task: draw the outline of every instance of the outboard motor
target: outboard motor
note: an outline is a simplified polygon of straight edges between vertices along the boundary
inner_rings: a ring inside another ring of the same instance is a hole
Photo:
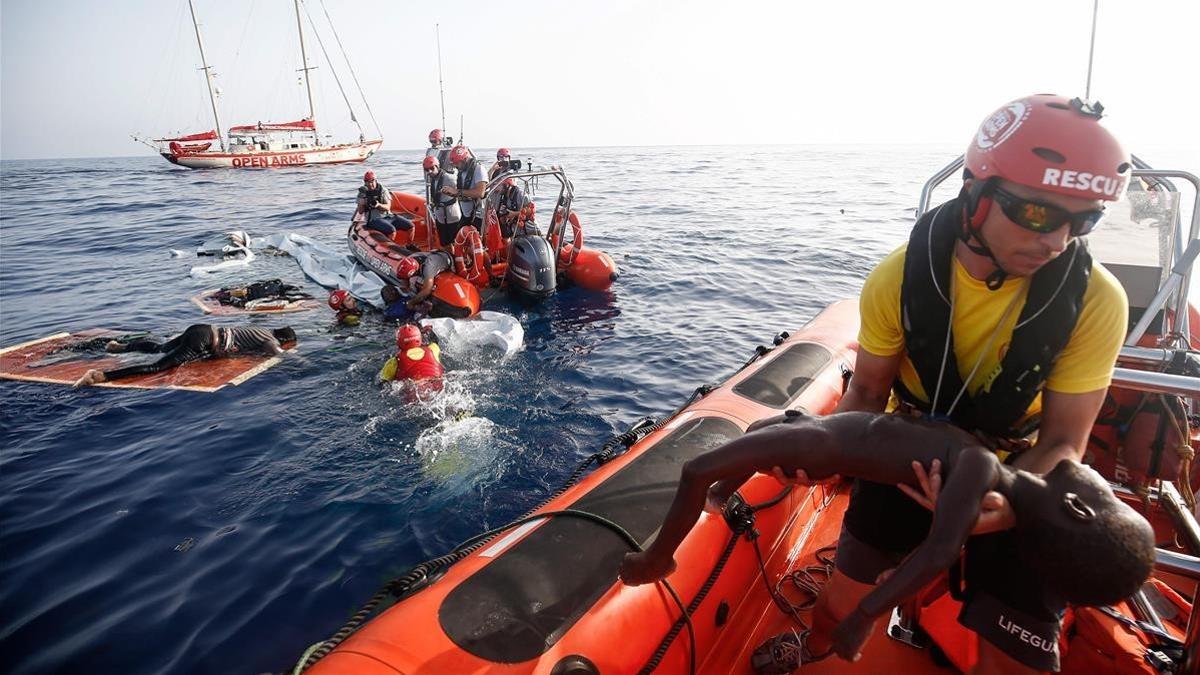
[[[511,294],[525,301],[537,302],[555,294],[556,286],[556,266],[553,251],[548,241],[535,232],[527,232],[515,234],[508,245],[508,263],[505,275],[505,282]]]

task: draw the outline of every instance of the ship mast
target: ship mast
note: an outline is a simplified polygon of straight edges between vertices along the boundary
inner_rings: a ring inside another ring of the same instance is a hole
[[[209,96],[215,123],[218,140],[222,152],[226,151],[225,141],[218,113],[212,79],[214,75],[211,68],[207,63],[203,45],[192,0],[188,0],[190,10],[203,67],[201,68],[205,73]]]
[[[299,70],[303,70],[310,110],[309,120],[313,122],[314,145],[320,146],[320,139],[315,123],[315,109],[309,74],[309,70],[313,69],[308,66],[304,42],[304,38],[300,10],[300,0],[294,0],[302,59],[303,67]]]

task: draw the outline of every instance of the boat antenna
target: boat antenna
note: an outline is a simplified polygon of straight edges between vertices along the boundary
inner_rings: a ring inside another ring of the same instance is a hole
[[[188,0],[200,54],[202,61],[202,69],[205,73],[209,96],[216,128],[217,138],[223,153],[226,149],[221,124],[219,118],[212,81],[214,74],[211,68],[207,63],[203,45],[192,0]]]
[[[300,0],[294,0],[302,61],[302,68],[300,69],[304,74],[310,111],[309,119],[313,125],[314,145],[320,146],[320,140],[315,121],[315,109],[311,87],[311,83],[308,70],[316,69],[308,67],[305,48],[303,31],[300,10]]]
[[[306,4],[304,10],[312,27],[319,46],[326,61],[330,65],[330,70],[349,112],[351,121],[355,123],[360,133],[360,140],[364,138],[364,131],[361,124],[357,118],[349,99],[341,83],[336,68],[334,68],[319,32]]]
[[[460,121],[459,144],[464,144],[463,136],[464,138],[464,115],[460,113]]]
[[[360,84],[347,54],[325,5],[324,0],[321,0],[322,9],[325,15],[346,63],[369,115],[376,130],[376,135],[382,137],[381,130]]]
[[[1087,77],[1085,87],[1085,100],[1090,101],[1090,90],[1093,66],[1094,50],[1099,0],[1094,0],[1091,35],[1088,60]]]
[[[444,94],[442,63],[441,57],[440,40],[440,24],[435,24],[435,28],[437,40],[437,51],[439,78],[439,93],[441,104],[441,119],[443,132],[445,129],[445,117]]]

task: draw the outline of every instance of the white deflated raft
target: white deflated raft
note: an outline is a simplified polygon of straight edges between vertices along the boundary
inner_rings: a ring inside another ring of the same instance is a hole
[[[420,321],[421,325],[430,326],[440,341],[446,343],[448,350],[452,347],[465,348],[493,347],[502,351],[504,358],[510,357],[522,348],[523,344],[524,331],[519,321],[511,315],[492,311],[482,311],[470,319],[428,318]]]

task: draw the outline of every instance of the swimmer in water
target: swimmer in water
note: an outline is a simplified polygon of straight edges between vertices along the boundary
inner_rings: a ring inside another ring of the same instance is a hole
[[[327,300],[329,307],[337,312],[335,318],[336,324],[353,327],[358,325],[364,312],[363,307],[359,305],[357,299],[344,289],[338,289],[331,292]]]
[[[754,473],[780,468],[789,476],[802,469],[813,481],[841,475],[887,484],[918,488],[926,467],[944,479],[927,538],[832,631],[832,650],[846,660],[856,660],[877,619],[928,584],[955,562],[981,511],[981,500],[992,490],[1011,501],[1017,520],[1016,531],[1022,551],[1047,585],[1070,603],[1081,606],[1109,605],[1134,593],[1149,576],[1155,559],[1154,534],[1147,521],[1115,497],[1106,481],[1088,467],[1066,458],[1043,476],[1005,466],[971,434],[954,426],[904,417],[861,412],[847,412],[818,418],[793,413],[752,426],[748,434],[685,463],[677,493],[657,537],[644,552],[626,554],[619,575],[628,586],[661,580],[675,569],[673,554],[697,520],[709,495],[719,504]],[[829,640],[830,617],[814,616],[814,638]]]
[[[271,330],[259,327],[220,327],[209,324],[194,324],[173,339],[163,342],[147,339],[139,339],[127,342],[109,341],[105,350],[114,353],[128,352],[161,353],[163,357],[151,363],[131,366],[108,371],[93,369],[86,372],[73,386],[80,387],[139,375],[156,373],[172,369],[189,362],[243,355],[257,355],[272,356],[280,353],[289,345],[295,344],[297,340],[294,330],[288,327]]]
[[[444,370],[440,360],[440,346],[435,342],[426,345],[423,332],[418,325],[410,323],[400,327],[396,334],[397,353],[385,363],[379,374],[379,378],[383,381],[406,380],[421,381],[425,389],[440,389]]]

